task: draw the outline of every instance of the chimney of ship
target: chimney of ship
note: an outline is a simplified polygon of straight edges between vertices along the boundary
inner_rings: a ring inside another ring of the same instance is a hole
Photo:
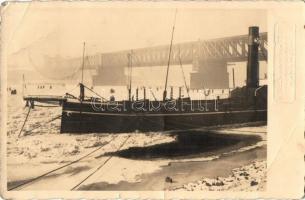
[[[251,26],[253,27],[249,27],[249,32],[248,53],[247,72],[247,87],[251,88],[255,88],[259,86],[259,64],[258,57],[259,37],[259,27],[255,26]]]

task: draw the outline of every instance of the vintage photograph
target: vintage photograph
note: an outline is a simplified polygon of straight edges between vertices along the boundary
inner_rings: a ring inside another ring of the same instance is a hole
[[[6,47],[7,63],[7,153],[7,191],[49,191],[53,190],[72,191],[258,191],[265,191],[267,183],[267,130],[268,58],[267,11],[260,9],[222,9],[170,7],[151,7],[139,6],[123,7],[100,4],[94,6],[63,3],[14,4],[5,14],[10,26],[5,27],[11,37]]]

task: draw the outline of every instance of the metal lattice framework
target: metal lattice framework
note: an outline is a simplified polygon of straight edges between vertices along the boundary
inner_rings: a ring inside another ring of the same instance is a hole
[[[247,60],[248,52],[248,35],[239,35],[241,36],[228,37],[216,39],[201,41],[187,42],[173,45],[171,61],[172,65],[179,65],[179,53],[181,58],[182,64],[193,64],[199,61],[203,61],[224,60],[228,62],[239,62]],[[169,45],[163,45],[165,46],[160,46],[121,51],[117,52],[98,54],[92,56],[88,56],[88,61],[85,68],[114,67],[124,67],[128,65],[128,54],[132,52],[132,62],[134,67],[157,66],[167,65],[169,50]],[[267,33],[260,33],[259,60],[267,60]]]

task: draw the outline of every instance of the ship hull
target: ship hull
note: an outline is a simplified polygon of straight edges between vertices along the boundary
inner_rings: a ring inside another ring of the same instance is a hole
[[[210,112],[166,113],[114,113],[92,112],[85,111],[81,112],[77,111],[70,111],[64,110],[62,116],[61,129],[61,133],[110,133],[141,132],[163,131],[172,130],[177,130],[195,128],[214,126],[230,124],[244,123],[262,121],[267,121],[267,110],[244,110],[226,111]]]

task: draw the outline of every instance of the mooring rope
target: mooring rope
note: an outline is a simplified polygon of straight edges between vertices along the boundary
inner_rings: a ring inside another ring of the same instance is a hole
[[[91,173],[85,178],[71,189],[71,190],[75,190],[76,189],[88,179],[93,175],[107,163],[113,156],[109,156],[102,164]],[[117,151],[121,150],[121,148],[125,145],[127,141],[131,136],[132,135],[128,135],[121,145],[119,147],[117,150]]]
[[[54,172],[71,165],[80,161],[84,159],[101,149],[108,144],[114,140],[117,136],[113,136],[111,140],[104,144],[100,146],[99,146],[92,151],[85,155],[79,158],[64,165],[57,168],[51,170],[30,180],[26,182],[24,182],[18,185],[8,189],[10,191],[25,185],[30,184],[37,180],[42,178]]]
[[[23,124],[21,129],[18,135],[19,138],[23,130],[29,115],[30,114],[31,106],[29,106],[29,109]]]
[[[33,128],[27,131],[25,131],[24,135],[28,135],[28,133],[29,133],[36,129],[41,127],[42,126],[51,122],[57,119],[61,118],[61,114],[57,116],[48,121],[43,124],[40,124]]]

